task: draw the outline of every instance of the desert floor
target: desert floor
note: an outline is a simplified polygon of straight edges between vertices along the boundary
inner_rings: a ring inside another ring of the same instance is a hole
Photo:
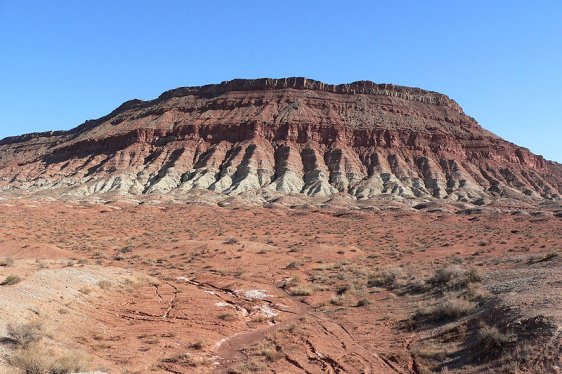
[[[233,373],[256,372],[281,373],[370,373],[489,372],[560,373],[560,355],[562,219],[542,212],[463,214],[443,211],[421,212],[400,209],[378,210],[341,210],[318,207],[299,208],[150,204],[134,205],[125,203],[91,204],[14,200],[0,202],[0,337],[0,371],[11,372],[35,359],[48,365],[67,363],[79,370],[97,370],[114,373]],[[19,328],[34,336],[26,340],[13,332]]]

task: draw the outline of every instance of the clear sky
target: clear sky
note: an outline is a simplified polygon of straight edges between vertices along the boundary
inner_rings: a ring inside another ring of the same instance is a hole
[[[398,1],[224,0],[189,1],[185,0],[121,0],[61,1],[0,0],[0,137],[35,131],[72,128],[86,120],[103,116],[130,98],[152,99],[164,91],[181,86],[206,84],[236,78],[304,76],[330,83],[344,83],[360,80],[415,86],[445,93],[454,99],[486,128],[547,158],[562,162],[562,0],[465,1],[425,0]]]

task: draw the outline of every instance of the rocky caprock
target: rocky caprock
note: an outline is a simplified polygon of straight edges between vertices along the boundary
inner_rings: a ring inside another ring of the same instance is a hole
[[[47,190],[65,195],[85,196],[110,192],[129,195],[150,194],[186,194],[195,189],[205,189],[228,195],[251,194],[270,199],[286,194],[299,194],[322,197],[338,194],[364,199],[384,194],[406,197],[422,197],[468,201],[490,196],[504,196],[527,200],[558,199],[562,190],[562,165],[548,161],[481,128],[475,120],[464,113],[458,104],[444,95],[420,89],[363,81],[339,85],[330,85],[304,78],[234,80],[215,85],[181,88],[169,91],[152,101],[131,100],[125,103],[108,115],[97,120],[88,121],[72,130],[24,135],[0,140],[0,190],[18,189],[33,193]]]

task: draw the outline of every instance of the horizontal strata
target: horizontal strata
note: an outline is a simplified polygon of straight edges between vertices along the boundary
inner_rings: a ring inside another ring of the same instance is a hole
[[[107,192],[130,194],[184,192],[194,189],[206,189],[227,194],[234,194],[261,189],[282,194],[303,194],[311,196],[328,196],[339,193],[345,193],[358,198],[367,198],[383,194],[390,194],[406,197],[427,197],[477,200],[492,193],[552,198],[557,195],[557,189],[535,170],[543,170],[548,165],[541,161],[528,171],[526,165],[534,157],[523,152],[515,153],[511,168],[502,167],[501,163],[473,162],[484,155],[489,146],[482,147],[482,139],[475,139],[463,147],[451,148],[450,139],[405,132],[352,130],[342,133],[314,127],[284,126],[275,130],[232,126],[227,129],[211,126],[185,128],[178,132],[168,133],[152,130],[139,130],[94,142],[75,143],[68,148],[59,148],[28,170],[20,170],[10,184],[27,189],[50,189],[60,187],[72,187],[72,194],[85,195]],[[465,152],[465,160],[452,156],[457,152]],[[337,137],[350,139],[342,142]]]
[[[270,90],[291,89],[320,91],[338,94],[357,94],[380,95],[396,97],[407,100],[422,102],[429,104],[446,106],[462,112],[462,110],[458,104],[445,95],[439,93],[421,89],[390,84],[377,84],[371,81],[357,81],[352,83],[335,85],[301,77],[292,77],[280,79],[266,78],[249,80],[243,79],[238,79],[210,85],[180,88],[168,91],[162,94],[157,100],[164,100],[173,97],[177,97],[189,95],[198,95],[211,97],[218,96],[231,91],[253,91]]]
[[[501,195],[524,199],[559,199],[562,182],[562,169],[559,164],[549,162],[484,130],[455,103],[444,95],[415,88],[376,84],[364,81],[343,85],[330,85],[303,78],[236,80],[214,85],[182,88],[170,91],[151,101],[136,100],[125,103],[109,115],[86,123],[70,131],[30,134],[3,140],[0,144],[0,188],[25,190],[30,192],[55,191],[84,196],[109,192],[125,194],[184,194],[197,189],[206,189],[225,194],[257,193],[272,198],[285,194],[320,196],[344,194],[360,199],[386,194],[407,197],[445,198],[471,201],[494,195]]]
[[[250,79],[236,79],[220,83],[201,86],[182,87],[167,91],[154,100],[145,101],[137,99],[129,100],[121,105],[109,114],[97,120],[88,121],[69,132],[74,134],[87,129],[94,127],[101,122],[108,120],[125,111],[146,108],[170,99],[187,96],[196,96],[208,98],[214,98],[230,92],[254,92],[268,90],[281,90],[286,89],[319,91],[328,93],[348,95],[357,94],[394,97],[406,100],[450,108],[459,113],[463,113],[462,108],[453,100],[443,94],[418,88],[408,87],[390,84],[378,84],[371,81],[359,81],[346,84],[333,85],[302,77],[291,77],[279,79],[270,78]],[[54,132],[28,134],[21,136],[11,137],[0,141],[0,145],[25,140],[31,135],[35,137],[47,136]]]

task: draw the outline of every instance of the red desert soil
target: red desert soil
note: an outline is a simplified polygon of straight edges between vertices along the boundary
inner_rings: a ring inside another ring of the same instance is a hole
[[[333,208],[237,207],[169,204],[89,204],[11,200],[0,204],[0,281],[14,274],[21,278],[17,284],[0,286],[0,333],[5,334],[7,324],[39,320],[48,332],[42,340],[58,350],[75,350],[87,356],[90,368],[113,373],[373,373],[490,372],[560,373],[561,271],[562,221],[551,214],[511,214],[491,211],[480,214],[460,214],[443,211],[431,213],[406,209],[337,211]],[[14,346],[0,342],[0,367],[8,369]]]

